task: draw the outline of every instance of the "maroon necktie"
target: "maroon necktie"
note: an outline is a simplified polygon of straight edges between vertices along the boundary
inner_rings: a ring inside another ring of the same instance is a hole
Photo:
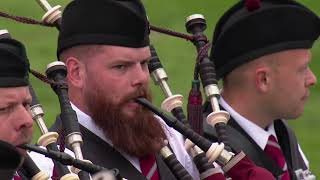
[[[22,180],[22,179],[17,173],[13,176],[13,180]]]
[[[142,174],[149,180],[159,180],[159,177],[157,169],[157,165],[155,160],[155,156],[154,155],[150,155],[139,159],[140,166]]]
[[[290,180],[290,178],[287,166],[284,155],[283,154],[281,148],[276,139],[273,135],[270,135],[266,146],[264,150],[268,155],[268,156],[272,159],[281,167],[284,172],[281,176],[280,179],[283,180]]]

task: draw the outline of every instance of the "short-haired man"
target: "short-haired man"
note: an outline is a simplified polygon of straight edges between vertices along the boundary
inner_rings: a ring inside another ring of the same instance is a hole
[[[284,119],[295,119],[301,115],[306,101],[309,95],[309,88],[316,83],[316,78],[309,66],[311,59],[310,49],[320,33],[320,22],[319,17],[306,7],[293,0],[265,0],[263,1],[242,1],[237,3],[221,17],[215,29],[211,54],[211,59],[215,62],[218,78],[223,80],[223,88],[221,94],[220,105],[232,115],[229,121],[228,135],[233,147],[241,149],[258,165],[267,169],[276,177],[283,179],[298,179],[309,174],[308,167],[308,162],[301,150],[293,131],[288,126]],[[216,141],[216,136],[213,129],[206,123],[204,127],[205,136]],[[211,108],[207,106],[205,111],[210,112]]]
[[[5,30],[0,30],[0,108],[0,150],[1,154],[0,163],[0,179],[10,179],[21,164],[23,160],[22,156],[25,155],[26,151],[21,149],[16,149],[16,146],[31,142],[32,138],[32,129],[33,121],[30,112],[31,96],[29,92],[29,80],[28,76],[29,68],[29,62],[27,58],[24,45],[18,41],[11,39],[7,31]]]
[[[158,153],[163,144],[163,140],[167,139],[173,151],[181,163],[195,179],[199,178],[198,172],[188,154],[184,148],[182,136],[140,105],[135,102],[135,98],[142,97],[150,99],[148,62],[150,57],[149,40],[149,26],[144,8],[140,0],[128,1],[102,0],[76,0],[67,5],[62,16],[62,23],[58,41],[58,55],[60,60],[66,64],[68,71],[67,79],[69,90],[69,95],[73,108],[77,114],[83,136],[84,145],[82,149],[84,158],[89,160],[96,164],[109,168],[115,167],[119,169],[122,176],[131,179],[143,179],[147,177],[153,179],[176,179],[160,157]],[[60,130],[61,126],[60,121],[56,121],[55,127]],[[152,165],[152,169],[146,166],[146,162]]]

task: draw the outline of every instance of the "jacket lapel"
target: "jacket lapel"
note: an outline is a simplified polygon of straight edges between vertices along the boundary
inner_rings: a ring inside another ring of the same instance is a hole
[[[268,157],[265,153],[255,142],[241,127],[235,120],[231,117],[229,121],[228,120],[228,125],[226,129],[228,137],[229,142],[235,152],[239,152],[240,150],[244,151],[247,156],[253,161],[254,161],[257,166],[263,167],[267,169],[276,177],[277,177],[283,173],[280,167],[272,160]],[[215,142],[219,139],[217,139],[217,134],[214,128],[210,125],[204,120],[203,129],[204,127],[204,136],[210,140],[214,142]],[[211,108],[207,106],[206,113],[211,112]]]

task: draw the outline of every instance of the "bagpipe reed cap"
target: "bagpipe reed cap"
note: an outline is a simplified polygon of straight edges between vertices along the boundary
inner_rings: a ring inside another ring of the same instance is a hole
[[[201,14],[195,14],[191,15],[186,18],[186,22],[188,22],[195,19],[201,19],[205,20],[205,17]]]
[[[9,34],[8,30],[7,29],[3,29],[1,30],[0,31],[0,36],[1,36]]]
[[[199,31],[203,32],[206,28],[206,21],[203,15],[201,14],[195,14],[188,16],[186,19],[185,28],[186,26],[187,32],[194,34],[198,32]]]
[[[46,70],[47,70],[55,66],[66,66],[64,62],[60,61],[55,61],[50,63],[49,63],[46,68]]]

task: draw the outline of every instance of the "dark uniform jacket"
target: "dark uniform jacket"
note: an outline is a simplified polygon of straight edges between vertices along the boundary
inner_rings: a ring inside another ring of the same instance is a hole
[[[228,120],[227,133],[229,142],[233,149],[237,151],[242,150],[254,161],[257,166],[263,167],[270,171],[275,177],[279,177],[283,172],[281,168],[271,159],[268,156],[256,143],[240,126],[232,117]],[[289,172],[292,180],[297,179],[295,171],[303,170],[307,170],[307,167],[299,151],[297,140],[293,131],[286,123],[284,120],[275,120],[274,125],[276,133],[278,140],[286,160]],[[204,120],[203,129],[205,137],[210,140],[216,142],[217,140],[217,135],[214,128],[211,126]],[[212,112],[210,104],[205,104],[204,108],[205,116]]]
[[[119,169],[120,174],[123,178],[135,180],[147,180],[130,162],[115,149],[102,139],[84,127],[80,125],[83,140],[84,144],[82,146],[82,151],[84,159],[88,159],[93,163],[100,166],[110,169],[115,168]],[[160,156],[161,155],[156,155],[156,159],[158,171],[161,180],[177,180],[174,176],[171,171]],[[59,118],[50,130],[56,130],[61,131],[61,122]]]

